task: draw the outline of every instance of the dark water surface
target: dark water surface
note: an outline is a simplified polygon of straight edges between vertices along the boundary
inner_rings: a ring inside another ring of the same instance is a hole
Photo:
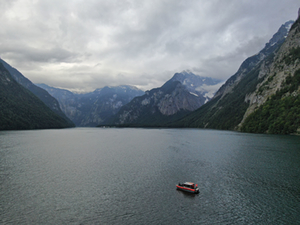
[[[185,129],[122,129],[77,128],[73,129],[0,132],[0,224],[300,224],[300,137],[294,136],[261,135],[209,130]],[[175,189],[176,182],[190,181],[198,183],[200,195],[187,194]]]

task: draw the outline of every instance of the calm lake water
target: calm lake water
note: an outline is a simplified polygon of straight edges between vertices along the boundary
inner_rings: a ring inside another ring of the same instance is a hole
[[[211,130],[191,129],[129,129],[75,128],[74,129],[0,132],[0,224],[300,224],[300,137],[294,136],[262,135]],[[176,190],[176,183],[190,181],[198,183],[200,195],[189,194]]]

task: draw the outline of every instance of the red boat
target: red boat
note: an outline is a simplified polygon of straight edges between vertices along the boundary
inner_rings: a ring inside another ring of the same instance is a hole
[[[195,193],[195,194],[199,193],[199,189],[197,184],[190,182],[186,182],[182,184],[180,183],[179,182],[176,186],[178,191],[179,190],[185,191],[191,193]]]

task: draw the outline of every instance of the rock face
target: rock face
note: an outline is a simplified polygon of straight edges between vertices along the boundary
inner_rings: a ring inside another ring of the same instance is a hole
[[[51,87],[44,84],[36,84],[46,90],[54,97],[58,100],[62,110],[77,126],[91,126],[93,127],[103,123],[112,116],[116,114],[122,106],[126,104],[131,101],[134,97],[139,96],[145,93],[141,90],[140,90],[133,86],[125,85],[114,87],[105,87],[100,89],[96,89],[94,92],[82,94],[76,94],[71,92],[67,90]]]
[[[244,77],[260,63],[267,57],[274,53],[282,44],[285,40],[290,29],[294,21],[289,21],[284,24],[283,24],[261,51],[255,55],[248,58],[244,61],[236,73],[226,81],[224,85],[218,90],[214,97],[214,98],[223,97],[227,94],[231,92],[233,89],[241,80]]]
[[[179,82],[171,93],[167,93],[163,96],[164,92],[159,92],[161,98],[156,100],[158,109],[160,113],[164,115],[169,116],[176,114],[178,111],[182,110],[193,111],[200,107],[202,105],[201,102],[200,98],[196,95],[195,95],[190,92],[186,91],[186,87],[181,84]],[[149,99],[147,103],[150,103]]]
[[[0,61],[0,126],[0,130],[9,130],[32,129],[39,129],[60,128],[64,128],[72,126],[67,120],[53,112],[50,108],[45,105],[40,99],[27,89],[18,83]]]
[[[24,76],[16,69],[12,67],[7,63],[4,60],[0,59],[0,61],[3,65],[9,72],[14,79],[15,80],[21,85],[30,91],[34,94],[42,101],[55,113],[62,117],[66,120],[68,121],[70,126],[75,126],[73,122],[64,114],[60,108],[58,101],[48,93],[48,92],[41,88],[35,85],[28,79]]]
[[[209,77],[203,77],[196,75],[189,71],[182,71],[181,73],[177,73],[172,77],[171,81],[178,81],[185,86],[188,91],[192,94],[198,96],[200,100],[201,98],[201,105],[202,105],[210,100],[214,95],[221,85],[223,81],[218,79],[214,79]]]
[[[299,107],[300,93],[300,20],[298,16],[297,20],[293,25],[285,41],[275,55],[273,61],[269,62],[267,61],[260,66],[259,71],[260,69],[259,77],[261,81],[257,86],[255,91],[246,96],[245,101],[249,102],[249,106],[244,115],[243,119],[239,125],[239,128],[245,131],[251,132],[282,133],[282,134],[299,132],[300,124],[300,109],[294,109]],[[275,112],[270,112],[272,111],[282,112],[276,115],[277,121],[273,118],[272,122],[269,118],[264,118],[269,121],[269,125],[262,121],[259,122],[264,125],[259,128],[254,120],[262,120],[262,111],[267,108],[270,110],[269,117],[275,116]],[[287,101],[290,105],[289,107]]]
[[[256,55],[245,60],[235,75],[228,79],[225,84],[221,87],[212,100],[200,108],[183,119],[173,124],[173,126],[180,127],[195,127],[234,130],[240,130],[248,132],[269,133],[279,133],[283,134],[299,132],[300,122],[300,111],[299,107],[300,97],[299,91],[300,81],[300,23],[298,18],[296,22],[292,24],[291,21],[285,23],[266,45],[265,48]]]
[[[110,122],[110,124],[132,126],[161,126],[166,123],[176,119],[198,108],[210,99],[209,94],[211,91],[211,87],[222,82],[219,80],[198,76],[190,72],[184,71],[181,73],[177,73],[160,88],[156,88],[146,92],[145,95],[136,98],[120,109],[119,113],[116,114]]]
[[[293,28],[295,29],[291,29],[290,33],[286,40],[282,45],[278,52],[277,52],[273,62],[269,63],[266,60],[260,67],[259,78],[264,79],[257,86],[256,91],[246,96],[245,101],[249,102],[250,104],[245,114],[245,117],[253,112],[256,108],[265,103],[267,99],[273,95],[283,87],[283,83],[289,75],[294,74],[296,70],[300,69],[300,65],[298,55],[295,59],[291,59],[291,62],[287,62],[290,56],[288,56],[293,54],[293,51],[297,51],[300,47],[300,34],[297,29],[297,27]]]

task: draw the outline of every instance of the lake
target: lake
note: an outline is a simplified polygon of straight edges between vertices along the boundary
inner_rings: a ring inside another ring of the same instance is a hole
[[[228,131],[189,129],[78,128],[71,129],[23,131],[0,131],[0,224],[300,224],[300,136],[292,136],[249,134]],[[199,194],[189,194],[176,189],[176,183],[187,181],[196,182],[200,190]]]

